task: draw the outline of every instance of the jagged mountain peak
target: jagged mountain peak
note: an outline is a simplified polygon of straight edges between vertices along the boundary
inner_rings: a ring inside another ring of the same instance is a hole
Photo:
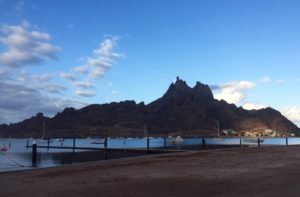
[[[197,81],[195,86],[193,88],[194,93],[199,96],[206,97],[206,99],[210,99],[210,100],[214,99],[213,94],[211,90],[208,85],[204,84],[201,84],[203,83]]]
[[[185,81],[181,79],[177,76],[175,83],[171,83],[171,84],[167,92],[169,91],[180,90],[188,90],[191,88],[187,85],[186,81]]]
[[[176,80],[174,85],[178,87],[188,87],[187,83],[185,83],[187,82],[179,78],[179,75],[178,77],[177,75]]]
[[[40,112],[38,113],[37,113],[35,117],[38,118],[44,118],[44,114]]]
[[[184,81],[177,76],[175,83],[171,83],[168,89],[164,95],[163,98],[170,97],[172,97],[185,94],[189,94],[192,90],[187,84],[186,81]]]
[[[201,101],[208,100],[212,100],[214,99],[213,94],[211,90],[208,85],[204,84],[200,82],[196,82],[196,85],[192,88],[187,85],[186,81],[183,80],[178,77],[177,77],[175,83],[172,83],[163,97],[181,98],[186,97],[192,97],[191,100],[195,100],[193,99],[199,100],[203,100]]]

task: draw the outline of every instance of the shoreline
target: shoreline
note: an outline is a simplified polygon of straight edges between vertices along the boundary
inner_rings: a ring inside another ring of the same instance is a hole
[[[281,196],[298,196],[300,185],[298,181],[300,177],[300,173],[297,172],[297,168],[300,164],[300,146],[283,147],[263,147],[233,148],[219,149],[160,154],[110,160],[39,169],[5,172],[0,172],[0,190],[1,196],[80,196],[84,195],[91,196],[129,196],[208,196],[275,196],[280,192],[286,192]]]
[[[41,167],[37,167],[25,166],[24,169],[21,168],[17,170],[1,171],[0,170],[0,175],[6,173],[11,173],[23,171],[38,170],[45,170],[55,168],[65,167],[69,167],[83,165],[95,164],[96,163],[98,164],[103,162],[103,163],[116,160],[122,161],[123,160],[135,158],[147,158],[156,157],[158,154],[163,156],[166,155],[182,152],[185,152],[183,151],[177,150],[179,151],[173,150],[175,151],[170,150],[168,151],[163,152],[165,153],[153,153],[140,155],[134,156],[127,156],[115,158],[111,158],[106,160],[102,159],[102,160],[91,161],[78,163],[73,163],[60,165],[54,166]],[[156,148],[155,150],[157,150]]]

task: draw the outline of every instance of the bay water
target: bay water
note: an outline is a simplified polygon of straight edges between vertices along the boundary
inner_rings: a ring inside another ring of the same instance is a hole
[[[37,167],[40,168],[58,166],[68,164],[80,163],[92,161],[103,160],[104,158],[104,151],[100,149],[100,148],[104,149],[103,139],[75,139],[75,147],[98,148],[99,150],[92,150],[68,149],[64,149],[63,147],[73,147],[73,139],[65,139],[62,141],[59,139],[53,139],[49,146],[61,147],[63,148],[38,148],[37,153]],[[27,169],[32,169],[32,150],[30,147],[26,147],[27,143],[31,146],[34,140],[35,139],[0,139],[0,172]],[[149,147],[152,149],[160,149],[164,148],[173,149],[198,149],[202,147],[203,139],[205,139],[205,143],[208,147],[210,145],[233,146],[238,146],[241,144],[249,146],[258,146],[257,138],[200,138],[184,138],[178,142],[173,139],[167,138],[149,138]],[[107,141],[107,147],[113,149],[147,149],[147,138],[109,138]],[[286,145],[286,141],[290,145],[300,145],[300,138],[292,137],[287,139],[285,138],[260,138],[260,145],[263,146]],[[124,157],[129,157],[142,155],[145,153],[130,151],[123,151],[119,152],[115,151],[113,152],[109,152],[108,157],[110,159]],[[38,146],[47,146],[47,143],[37,143]]]

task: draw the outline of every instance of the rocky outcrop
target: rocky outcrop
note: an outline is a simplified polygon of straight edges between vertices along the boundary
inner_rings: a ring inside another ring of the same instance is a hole
[[[205,135],[215,133],[219,124],[220,129],[233,129],[238,131],[256,129],[272,129],[282,131],[295,131],[299,128],[277,111],[271,108],[267,108],[259,110],[246,110],[222,100],[221,101],[214,99],[212,92],[208,85],[203,84],[199,82],[192,88],[187,85],[185,81],[177,78],[176,82],[171,84],[165,94],[160,98],[146,105],[143,102],[138,104],[133,101],[115,102],[101,105],[97,104],[90,105],[78,110],[71,108],[67,108],[57,114],[52,118],[44,117],[42,113],[38,113],[36,116],[18,123],[7,125],[0,125],[0,135],[7,137],[40,137],[42,134],[43,122],[45,122],[47,135],[53,137],[72,137],[95,136],[144,136],[145,126],[150,134],[154,135],[167,135],[171,134],[186,135]]]

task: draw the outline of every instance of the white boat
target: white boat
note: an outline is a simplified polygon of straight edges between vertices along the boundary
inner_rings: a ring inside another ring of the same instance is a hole
[[[62,138],[58,138],[60,139],[56,139],[55,141],[60,142],[62,142],[66,140]]]
[[[170,143],[175,144],[179,144],[183,143],[184,139],[180,136],[175,137],[177,138],[169,136],[168,138]]]
[[[44,120],[43,129],[43,134],[41,139],[37,139],[37,141],[35,142],[40,143],[48,143],[48,140],[50,144],[51,143],[54,141],[51,139],[46,139],[45,134],[46,130],[45,132],[45,122]]]
[[[94,140],[90,143],[93,144],[104,144],[104,139],[97,139],[95,140]]]
[[[225,138],[216,137],[218,138],[213,138],[213,141],[223,141],[224,139]]]
[[[42,139],[37,139],[36,143],[37,142],[38,143],[48,143],[48,139],[44,139],[46,138]],[[52,143],[54,141],[51,139],[49,139],[49,143]]]

